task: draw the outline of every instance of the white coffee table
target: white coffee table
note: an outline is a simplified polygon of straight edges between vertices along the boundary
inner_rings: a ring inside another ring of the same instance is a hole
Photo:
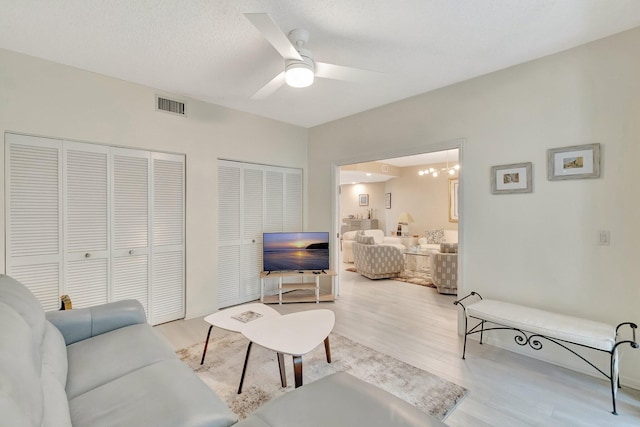
[[[302,356],[312,350],[324,341],[327,362],[331,363],[329,336],[335,323],[335,316],[332,310],[318,309],[289,314],[281,316],[272,316],[252,322],[242,329],[242,334],[251,341],[265,348],[275,351],[278,355],[279,361],[283,354],[293,355],[293,360],[295,380],[295,388],[299,387],[303,384],[302,369]]]
[[[232,317],[235,316],[246,311],[253,311],[261,314],[262,316],[258,320],[279,315],[281,314],[274,309],[262,303],[253,303],[233,307],[221,310],[205,317],[204,321],[210,324],[201,361],[201,365],[203,364],[206,354],[209,340],[212,329],[215,326],[224,330],[242,333],[244,328],[251,324],[251,322],[244,323]]]
[[[205,358],[212,329],[215,326],[228,331],[241,333],[249,340],[239,387],[237,394],[241,393],[251,349],[253,343],[272,350],[277,353],[282,388],[287,386],[283,355],[288,354],[293,356],[295,380],[296,387],[302,386],[302,356],[310,351],[324,341],[327,362],[331,364],[330,346],[328,336],[335,323],[335,317],[333,312],[325,309],[308,311],[290,314],[282,316],[274,309],[262,303],[252,303],[221,310],[205,317],[204,321],[210,324],[201,361],[202,366]],[[260,318],[244,323],[232,317],[246,311],[252,311],[262,314]],[[272,321],[279,318],[278,322]]]

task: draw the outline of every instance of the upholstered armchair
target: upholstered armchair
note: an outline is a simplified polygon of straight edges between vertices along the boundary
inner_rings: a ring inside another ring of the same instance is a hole
[[[370,279],[377,279],[397,277],[404,270],[404,258],[403,251],[396,246],[375,244],[373,236],[359,235],[356,238],[352,245],[355,267],[358,273]]]
[[[406,248],[402,243],[402,239],[398,237],[388,236],[384,236],[384,231],[377,229],[371,229],[367,230],[356,230],[343,233],[341,244],[342,250],[342,261],[345,263],[354,263],[354,258],[352,246],[358,234],[362,234],[373,237],[375,244],[395,246],[403,252]]]
[[[458,268],[458,243],[442,243],[440,246],[440,252],[436,252],[432,253],[432,280],[439,293],[446,294],[457,294]]]

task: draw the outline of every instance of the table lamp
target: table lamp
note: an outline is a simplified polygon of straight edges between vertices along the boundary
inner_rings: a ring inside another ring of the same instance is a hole
[[[408,225],[409,223],[414,222],[414,220],[411,215],[411,214],[407,212],[402,212],[398,218],[398,228],[401,232],[402,237],[407,237],[409,232]]]

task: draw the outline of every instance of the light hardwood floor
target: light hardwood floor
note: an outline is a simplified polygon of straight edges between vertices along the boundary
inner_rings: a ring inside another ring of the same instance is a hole
[[[331,308],[336,314],[335,332],[467,388],[470,392],[445,421],[449,426],[640,426],[640,392],[626,387],[618,394],[618,416],[612,415],[609,382],[488,345],[480,345],[473,340],[468,344],[466,360],[461,360],[462,338],[456,334],[457,309],[452,303],[455,297],[438,294],[435,289],[389,280],[370,281],[356,273],[347,272],[341,266],[341,294],[336,303],[271,305],[282,313],[321,308]],[[208,325],[200,318],[161,324],[156,329],[164,335],[177,350],[205,340]],[[214,328],[213,340],[225,333]],[[215,351],[215,343],[209,349]]]

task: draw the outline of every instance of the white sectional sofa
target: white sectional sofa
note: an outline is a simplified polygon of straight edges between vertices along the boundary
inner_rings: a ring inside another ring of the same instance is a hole
[[[346,232],[343,234],[342,241],[342,258],[344,263],[354,263],[353,244],[357,233],[363,233],[368,236],[373,236],[375,244],[380,245],[394,246],[402,251],[406,251],[406,247],[402,243],[401,237],[385,236],[383,230],[375,229],[371,229],[369,230],[358,230]]]

